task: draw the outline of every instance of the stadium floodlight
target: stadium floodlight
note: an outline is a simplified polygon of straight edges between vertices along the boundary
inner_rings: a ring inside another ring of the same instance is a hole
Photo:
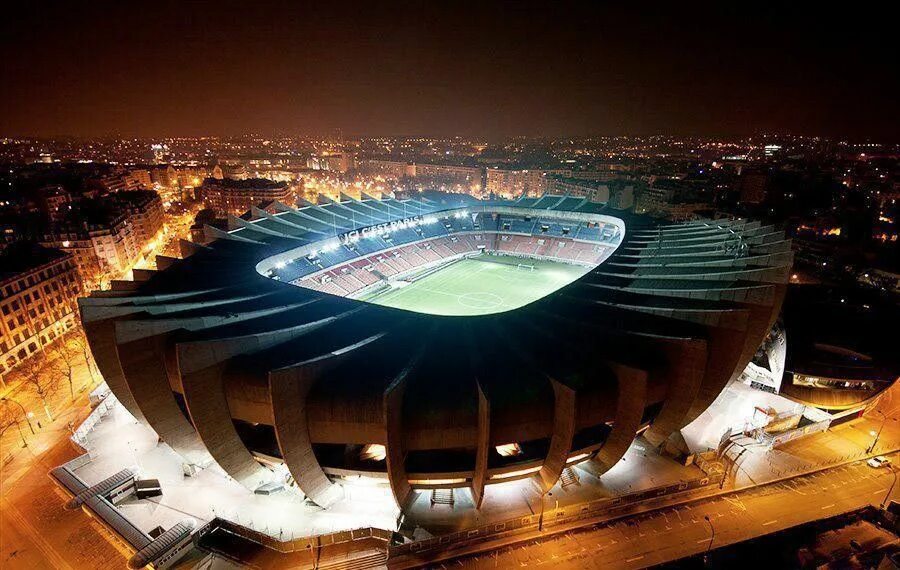
[[[275,263],[275,268],[277,269],[281,269],[285,268],[286,265],[285,262],[281,261]]]

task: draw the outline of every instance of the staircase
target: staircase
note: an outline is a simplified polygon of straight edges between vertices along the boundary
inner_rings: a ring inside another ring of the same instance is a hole
[[[364,570],[376,568],[386,568],[387,554],[384,552],[374,552],[364,556],[356,557],[351,559],[331,562],[325,562],[318,565],[316,570]]]
[[[448,505],[452,508],[454,504],[454,499],[453,489],[432,489],[431,505],[439,504]]]
[[[560,477],[560,486],[564,489],[570,486],[575,485],[580,485],[580,480],[578,476],[571,467],[566,467],[563,471]]]

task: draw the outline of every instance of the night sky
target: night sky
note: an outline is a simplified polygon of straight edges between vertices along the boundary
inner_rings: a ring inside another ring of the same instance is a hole
[[[318,2],[187,2],[89,1],[44,2],[21,0],[4,6],[0,43],[0,135],[110,135],[133,136],[223,135],[253,132],[297,135],[327,133],[339,128],[349,134],[461,134],[491,138],[511,135],[670,134],[737,135],[776,132],[900,141],[900,43],[897,36],[898,10],[869,3],[792,3],[789,8],[752,2],[710,4],[670,2],[654,8],[643,2],[602,3],[516,2]]]

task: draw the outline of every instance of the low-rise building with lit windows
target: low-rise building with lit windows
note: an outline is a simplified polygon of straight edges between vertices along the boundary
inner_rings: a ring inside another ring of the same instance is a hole
[[[258,178],[245,180],[207,178],[200,189],[200,195],[206,208],[211,209],[221,216],[232,215],[239,216],[256,206],[263,203],[277,201],[289,205],[295,202],[295,189],[287,183]]]
[[[76,325],[77,298],[82,292],[82,282],[73,256],[56,249],[45,248],[31,243],[19,243],[6,248],[0,257],[0,375],[5,376],[22,361],[41,352],[63,334]]]

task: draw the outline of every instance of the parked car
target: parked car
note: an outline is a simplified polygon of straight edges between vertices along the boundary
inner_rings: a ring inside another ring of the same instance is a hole
[[[890,460],[883,456],[875,456],[877,457],[870,458],[867,462],[868,465],[873,468],[880,468],[888,466],[890,464]]]

